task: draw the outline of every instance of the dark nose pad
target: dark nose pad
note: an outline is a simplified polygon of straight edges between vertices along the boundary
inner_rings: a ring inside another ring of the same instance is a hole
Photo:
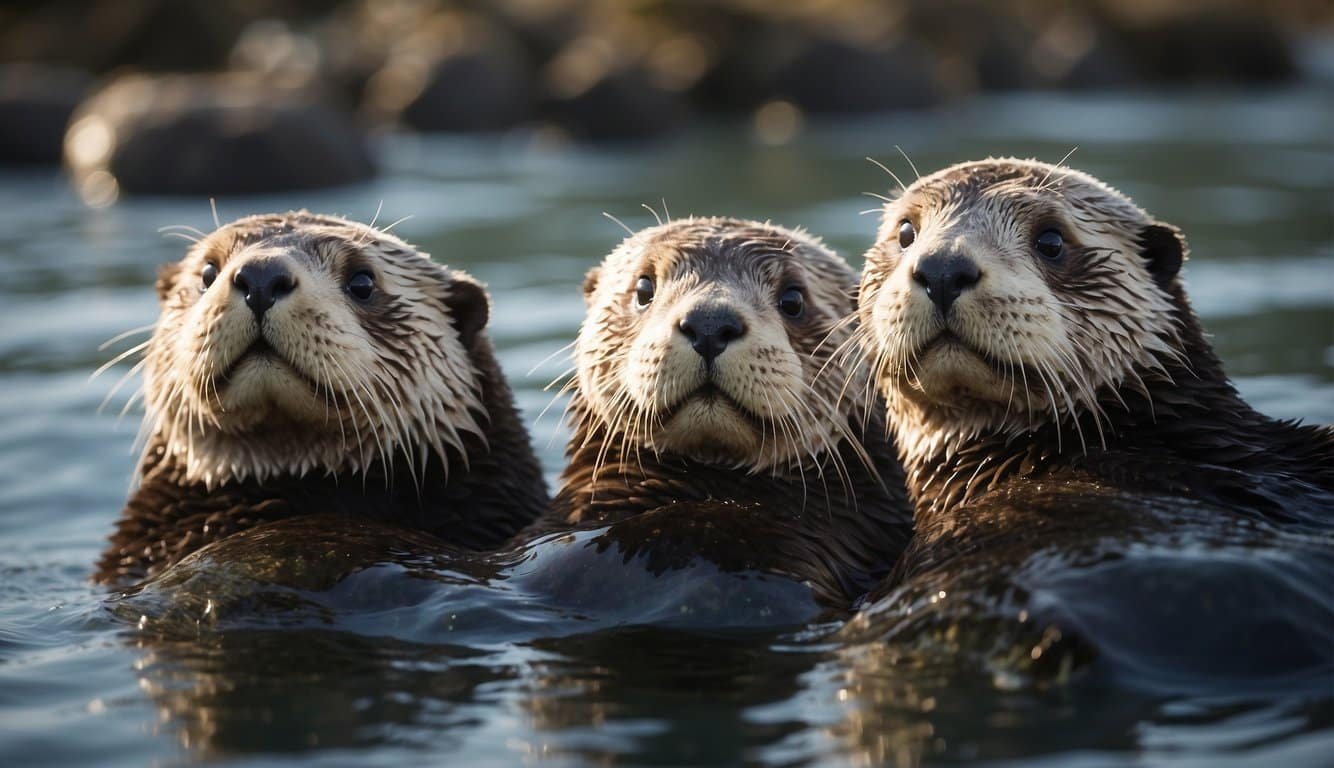
[[[976,263],[966,257],[955,254],[928,255],[918,263],[913,272],[913,279],[924,287],[932,301],[938,308],[942,316],[947,314],[954,301],[967,289],[976,284],[982,275]]]
[[[233,279],[233,284],[237,290],[243,292],[245,302],[254,314],[257,320],[261,320],[265,312],[279,300],[293,291],[296,286],[295,278],[284,264],[276,260],[267,259],[250,262],[244,265],[237,271]]]
[[[744,335],[746,330],[745,325],[735,313],[724,307],[713,306],[692,308],[680,321],[678,327],[681,332],[691,343],[694,350],[703,358],[706,363],[710,363],[722,353],[730,342]]]

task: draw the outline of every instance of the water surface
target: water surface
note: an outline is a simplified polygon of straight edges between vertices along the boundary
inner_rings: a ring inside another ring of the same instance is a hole
[[[247,763],[414,765],[430,760],[505,765],[521,761],[796,765],[989,759],[1101,766],[1138,756],[1173,765],[1319,764],[1334,753],[1334,678],[1240,698],[1195,688],[1133,692],[1087,680],[1041,689],[1019,686],[887,643],[844,643],[827,625],[763,630],[616,626],[650,614],[631,612],[589,623],[465,585],[410,606],[303,629],[159,632],[124,621],[85,580],[129,488],[138,411],[116,418],[137,383],[133,378],[99,410],[126,366],[89,383],[88,374],[124,344],[99,352],[103,340],[153,321],[155,265],[179,257],[186,243],[158,234],[163,225],[213,226],[205,200],[126,200],[106,210],[85,209],[55,173],[0,174],[0,585],[0,764],[27,765],[174,763],[203,757]],[[490,329],[551,480],[560,469],[563,434],[543,386],[566,367],[562,356],[542,362],[572,339],[582,314],[581,276],[625,234],[603,211],[638,229],[660,215],[731,214],[808,227],[857,264],[877,225],[869,192],[887,193],[894,181],[863,158],[873,155],[908,181],[914,171],[894,147],[901,145],[921,171],[992,154],[1057,160],[1078,145],[1071,162],[1130,194],[1152,213],[1183,228],[1193,249],[1184,277],[1196,307],[1243,396],[1272,416],[1334,423],[1334,99],[1323,92],[1247,97],[1069,98],[1019,95],[936,113],[813,126],[793,145],[764,148],[741,126],[709,126],[672,142],[647,148],[539,150],[524,139],[386,139],[387,172],[373,184],[324,193],[218,201],[223,218],[297,206],[385,223],[409,215],[394,230],[452,267],[467,269],[489,285],[494,302]],[[1265,575],[1265,557],[1285,558],[1282,549],[1237,554]],[[1189,568],[1170,550],[1151,554]]]

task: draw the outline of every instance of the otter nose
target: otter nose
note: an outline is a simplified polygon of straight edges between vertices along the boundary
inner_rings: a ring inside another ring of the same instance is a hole
[[[279,300],[293,291],[296,285],[295,279],[287,267],[279,261],[267,259],[250,262],[242,266],[236,273],[233,279],[233,284],[238,291],[244,292],[244,300],[255,316],[257,320],[261,320],[265,312]]]
[[[724,307],[694,307],[681,319],[678,325],[679,330],[690,342],[693,349],[709,364],[722,353],[729,343],[745,334],[746,327],[739,317],[732,311]]]
[[[942,316],[947,315],[951,306],[963,291],[973,286],[980,280],[981,272],[975,262],[968,258],[957,254],[933,254],[919,261],[912,273],[913,279],[924,287],[932,301],[938,308]]]

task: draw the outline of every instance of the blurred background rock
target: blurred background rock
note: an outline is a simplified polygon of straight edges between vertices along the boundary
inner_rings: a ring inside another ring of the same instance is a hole
[[[0,10],[0,164],[66,164],[85,199],[97,204],[122,193],[231,194],[331,185],[364,179],[375,170],[365,137],[379,131],[464,132],[519,131],[545,144],[657,140],[713,113],[752,120],[757,141],[782,144],[798,133],[808,116],[931,109],[990,91],[1211,87],[1265,88],[1297,81],[1333,82],[1334,3],[1327,0],[877,0],[717,0],[341,0],[104,0],[10,3]]]

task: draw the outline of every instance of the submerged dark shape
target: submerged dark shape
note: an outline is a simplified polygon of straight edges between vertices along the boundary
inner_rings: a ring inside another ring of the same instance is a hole
[[[844,318],[851,312],[855,275],[846,263],[804,233],[733,219],[683,219],[628,237],[585,282],[589,312],[581,330],[570,411],[575,430],[566,450],[570,460],[549,513],[532,529],[536,532],[613,525],[609,536],[655,531],[628,546],[654,563],[683,563],[702,556],[729,570],[755,569],[807,582],[825,605],[846,606],[889,570],[908,538],[910,522],[901,473],[878,413],[837,395],[845,376],[835,352],[853,333]],[[820,376],[826,365],[838,373]]]
[[[124,583],[155,573],[206,544],[263,522],[320,514],[383,522],[435,535],[465,549],[498,546],[545,508],[546,492],[526,434],[485,332],[488,311],[485,290],[465,274],[446,270],[392,235],[344,220],[304,212],[243,218],[201,239],[183,261],[164,268],[158,286],[164,308],[146,354],[147,445],[138,482],[98,567],[97,580]]]
[[[1334,573],[1334,429],[1269,419],[1241,400],[1204,335],[1177,273],[1188,251],[1178,230],[1152,219],[1122,195],[1083,173],[1029,161],[990,160],[963,164],[921,179],[888,205],[880,237],[869,252],[862,287],[863,344],[886,402],[916,506],[916,535],[863,626],[892,635],[994,625],[972,636],[972,652],[1013,654],[1012,669],[1060,678],[1100,654],[1124,674],[1205,679],[1225,669],[1276,679],[1334,671],[1334,604],[1315,587]],[[968,263],[977,274],[943,310],[918,267],[941,256]],[[1247,599],[1216,609],[1239,583],[1251,586]],[[921,610],[909,623],[900,611],[913,603]],[[1191,636],[1194,655],[1173,644]]]

